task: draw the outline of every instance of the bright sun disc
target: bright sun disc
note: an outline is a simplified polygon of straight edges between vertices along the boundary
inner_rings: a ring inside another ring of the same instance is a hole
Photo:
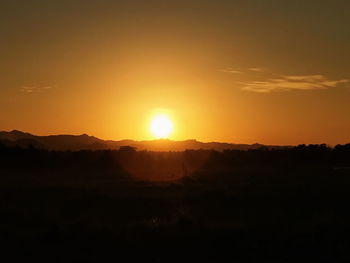
[[[154,137],[159,139],[162,138],[168,138],[173,129],[173,124],[169,117],[165,115],[157,115],[152,119],[150,129]]]

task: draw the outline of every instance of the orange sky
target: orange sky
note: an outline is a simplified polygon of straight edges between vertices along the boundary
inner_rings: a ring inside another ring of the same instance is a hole
[[[40,135],[68,133],[73,134],[87,133],[105,139],[153,139],[149,129],[150,118],[157,112],[166,112],[173,120],[175,128],[170,138],[178,140],[192,139],[241,143],[288,144],[311,143],[323,143],[333,144],[350,142],[350,65],[350,28],[350,2],[341,0],[307,1],[309,2],[268,0],[264,1],[156,1],[89,1],[75,0],[47,1],[39,0],[25,1],[16,0],[5,3],[0,10],[2,39],[0,46],[0,130],[11,130],[16,129]]]

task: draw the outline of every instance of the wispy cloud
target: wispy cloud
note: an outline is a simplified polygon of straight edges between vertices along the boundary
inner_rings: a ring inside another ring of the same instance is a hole
[[[275,91],[305,90],[322,90],[336,87],[344,83],[348,83],[350,81],[346,79],[337,80],[333,80],[329,79],[323,75],[302,75],[298,76],[290,75],[283,75],[276,78],[271,78],[266,80],[260,81],[250,81],[242,82],[241,81],[242,85],[241,89],[244,90],[261,93],[267,93]]]
[[[35,86],[24,86],[20,88],[21,92],[30,93],[39,93],[47,91],[53,88],[50,86],[37,87]]]
[[[250,71],[259,72],[265,72],[266,70],[266,69],[258,67],[255,67],[247,69]]]
[[[242,69],[238,69],[230,67],[224,69],[220,69],[219,71],[227,73],[238,74],[243,74],[251,72],[259,73],[263,73],[267,71],[265,68],[257,67],[248,68]]]
[[[274,73],[269,70],[265,68],[259,67],[254,67],[250,68],[242,69],[228,68],[220,71],[222,72],[241,75],[240,80],[235,82],[239,85],[242,90],[261,93],[267,93],[277,91],[304,90],[321,90],[338,87],[343,84],[350,82],[348,79],[342,79],[336,80],[330,79],[324,75],[320,74],[310,75],[282,75]]]
[[[231,68],[225,68],[227,69],[223,69],[219,70],[219,71],[227,73],[238,74],[242,74],[245,72]]]

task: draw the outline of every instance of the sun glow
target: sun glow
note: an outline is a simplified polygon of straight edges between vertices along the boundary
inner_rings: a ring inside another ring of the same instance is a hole
[[[173,124],[171,120],[167,115],[163,114],[158,114],[160,115],[157,115],[152,119],[150,127],[150,130],[152,134],[155,138],[160,139],[168,138],[171,133],[172,133],[173,129]]]

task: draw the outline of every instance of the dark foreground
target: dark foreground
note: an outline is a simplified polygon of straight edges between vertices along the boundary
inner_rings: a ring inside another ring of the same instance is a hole
[[[221,153],[210,151],[188,151],[180,153],[161,153],[137,152],[127,147],[118,151],[74,152],[49,152],[33,149],[12,149],[0,146],[0,261],[5,262],[28,261],[49,262],[223,262],[345,262],[350,260],[350,146],[344,146],[331,149],[324,146],[299,147],[283,150],[228,151]]]

